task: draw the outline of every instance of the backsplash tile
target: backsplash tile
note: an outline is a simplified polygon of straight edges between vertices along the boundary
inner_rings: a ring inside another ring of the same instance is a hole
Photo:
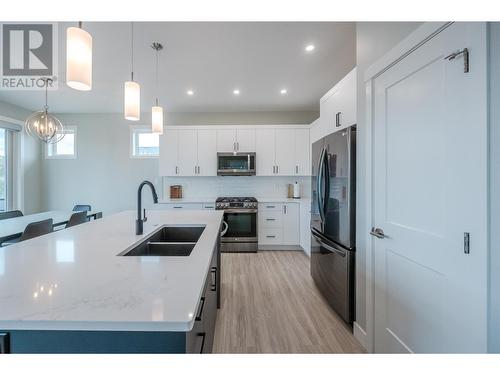
[[[266,177],[262,176],[228,176],[200,177],[163,177],[163,199],[169,198],[169,185],[182,185],[183,195],[184,198],[214,197],[225,196],[252,196],[266,198],[283,198],[287,196],[287,184],[292,184],[295,182],[301,183],[301,198],[308,198],[310,195],[310,177],[295,177],[281,176],[277,177],[271,176]]]

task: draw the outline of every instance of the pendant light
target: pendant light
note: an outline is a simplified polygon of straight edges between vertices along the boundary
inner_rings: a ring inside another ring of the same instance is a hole
[[[140,118],[140,85],[134,81],[134,26],[131,22],[131,80],[124,83],[124,115],[125,119],[133,121],[138,121]]]
[[[54,81],[50,78],[41,78],[45,84],[45,105],[43,110],[36,112],[29,116],[25,122],[25,130],[28,135],[37,137],[45,143],[56,143],[64,137],[64,128],[60,120],[48,112],[48,85]]]
[[[66,82],[68,86],[76,90],[87,91],[91,90],[92,86],[92,37],[89,33],[82,29],[82,22],[79,22],[78,27],[69,27],[67,30],[67,42],[66,46],[67,50],[66,69]]]
[[[152,132],[156,134],[163,134],[163,107],[159,106],[158,95],[158,65],[159,51],[163,49],[162,43],[154,42],[151,47],[156,51],[156,97],[155,104],[152,108]]]

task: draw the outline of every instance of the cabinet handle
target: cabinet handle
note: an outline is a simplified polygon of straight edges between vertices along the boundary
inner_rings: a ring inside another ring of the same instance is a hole
[[[175,173],[177,176],[178,172],[178,166],[176,166],[175,169]]]
[[[233,151],[237,151],[236,146],[236,142],[233,142]]]
[[[206,206],[204,208],[208,209],[212,209],[215,207],[213,206]]]
[[[287,206],[285,205],[284,204],[283,209],[284,214],[287,214]]]
[[[175,206],[172,208],[176,209],[180,209],[183,207],[181,206]]]
[[[276,173],[279,174],[279,167],[277,164],[276,169]]]
[[[295,170],[296,168],[296,174],[300,173],[298,171],[299,168],[297,164]]]
[[[216,283],[217,277],[217,269],[216,267],[212,267],[211,270],[211,291],[217,291],[217,281]]]
[[[340,120],[341,112],[338,112],[336,115],[336,127],[340,127],[341,125]]]
[[[277,206],[272,205],[271,207],[271,205],[267,205],[266,208],[274,208]]]
[[[270,238],[274,238],[277,236],[273,235],[268,235],[265,237]]]
[[[201,304],[197,315],[195,319],[196,321],[200,321],[202,319],[203,309],[204,309],[205,297],[201,297],[200,302]]]
[[[275,221],[275,219],[273,218],[268,218],[265,220],[270,221]]]
[[[239,142],[237,142],[237,151],[239,151]]]

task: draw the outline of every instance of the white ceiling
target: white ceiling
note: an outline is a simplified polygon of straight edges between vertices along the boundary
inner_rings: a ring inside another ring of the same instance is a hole
[[[150,46],[153,41],[162,42],[164,49],[160,54],[160,67],[159,100],[165,110],[173,112],[297,111],[318,110],[320,97],[354,67],[356,59],[355,24],[338,22],[237,23],[209,22],[145,22],[134,23],[135,41],[135,80],[141,84],[141,108],[147,112],[155,97],[155,82],[154,78],[155,56]],[[65,85],[65,28],[71,24],[63,23],[59,24],[59,68],[61,80],[58,91],[49,92],[49,106],[52,111],[62,113],[120,113],[123,107],[123,82],[130,78],[131,60],[130,23],[117,22],[83,23],[84,28],[93,35],[93,87],[91,92],[74,91]],[[43,107],[43,91],[0,91],[0,100],[33,110]],[[317,48],[311,53],[306,53],[303,48],[311,42]],[[233,95],[233,88],[240,88],[241,94],[237,97]],[[287,95],[279,95],[282,88],[289,90]],[[196,93],[190,97],[186,93],[189,88]]]

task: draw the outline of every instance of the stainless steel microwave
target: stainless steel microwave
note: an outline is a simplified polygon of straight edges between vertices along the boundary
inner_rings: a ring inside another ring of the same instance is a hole
[[[217,153],[217,161],[218,167],[217,174],[221,176],[250,176],[256,174],[256,166],[255,162],[256,154],[254,153]]]

